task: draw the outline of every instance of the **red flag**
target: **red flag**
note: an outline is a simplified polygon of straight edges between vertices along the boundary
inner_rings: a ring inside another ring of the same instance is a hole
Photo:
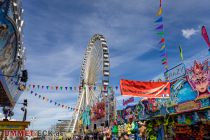
[[[210,43],[207,31],[206,30],[205,26],[202,26],[201,33],[202,31],[202,35],[207,44],[208,44],[208,45],[210,49]]]
[[[164,40],[166,39],[162,38],[159,43],[160,44],[164,42],[166,41]]]

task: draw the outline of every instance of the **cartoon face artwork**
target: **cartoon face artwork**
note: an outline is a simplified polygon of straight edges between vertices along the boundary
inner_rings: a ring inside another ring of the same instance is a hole
[[[189,82],[194,89],[195,90],[199,93],[199,96],[205,96],[203,95],[207,96],[210,96],[210,94],[208,90],[209,84],[210,83],[209,72],[208,61],[206,61],[202,64],[196,61],[194,62],[194,66],[191,67],[191,69],[187,70],[187,78]]]

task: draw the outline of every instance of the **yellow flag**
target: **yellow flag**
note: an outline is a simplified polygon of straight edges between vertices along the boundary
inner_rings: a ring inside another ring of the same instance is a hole
[[[163,50],[165,47],[165,45],[163,45],[160,50]]]
[[[158,12],[157,15],[157,16],[161,16],[162,14],[162,7],[160,7]]]

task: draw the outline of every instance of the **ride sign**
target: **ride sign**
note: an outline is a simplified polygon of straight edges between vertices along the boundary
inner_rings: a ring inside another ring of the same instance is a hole
[[[190,102],[181,103],[183,104],[178,104],[175,108],[177,113],[190,112],[188,111],[196,110],[200,109],[201,105],[199,102],[193,101],[188,101]]]
[[[175,79],[177,79],[186,75],[186,69],[184,64],[182,63],[165,72],[166,78],[167,76],[170,82],[177,80]]]

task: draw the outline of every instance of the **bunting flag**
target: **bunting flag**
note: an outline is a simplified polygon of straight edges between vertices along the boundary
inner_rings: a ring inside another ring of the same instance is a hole
[[[86,87],[78,86],[74,86],[70,87],[66,86],[49,86],[39,85],[34,84],[30,84],[26,86],[26,91],[30,91],[30,89],[33,90],[31,89],[36,90],[49,90],[64,91],[64,92],[71,91],[75,91],[77,92],[82,90],[82,89],[86,90]],[[112,93],[113,89],[118,90],[118,86],[114,86],[116,87],[114,89],[113,86],[88,86],[87,89],[96,91],[97,90],[110,90]],[[63,88],[65,87],[65,89]]]
[[[155,21],[155,23],[162,22],[163,19],[161,15],[161,17]]]
[[[183,61],[184,60],[183,55],[182,49],[180,45],[179,48],[179,49],[181,61]]]
[[[203,37],[207,44],[210,49],[210,43],[207,31],[205,27],[206,26],[202,26],[201,32]]]
[[[163,45],[160,50],[163,50],[165,47],[165,45]]]
[[[65,109],[72,110],[70,111],[79,110],[77,108],[71,107],[68,106],[60,103],[55,102],[52,100],[51,100],[48,98],[44,96],[40,95],[37,93],[36,93],[33,95],[37,97],[38,95],[38,98],[44,101],[54,105],[62,108]],[[31,94],[35,93],[33,92],[35,91],[30,91]],[[81,111],[83,111],[82,109]]]
[[[162,38],[159,43],[160,44],[165,42],[165,40],[166,39]]]
[[[159,24],[155,26],[155,30],[157,30],[157,36],[158,34],[161,38],[158,44],[159,47],[160,45],[160,52],[161,62],[166,72],[168,69],[168,60],[166,50],[166,46],[165,39],[164,34],[165,36],[164,30],[163,15],[162,0],[160,0],[160,4],[157,14],[158,18],[154,21],[156,23],[154,24]],[[166,79],[168,78],[166,77],[165,77]]]
[[[157,28],[156,26],[156,30],[162,30],[163,28],[163,24],[159,25]]]
[[[160,7],[157,13],[157,16],[161,16],[163,11],[162,8],[163,7]]]
[[[159,32],[156,34],[163,36],[164,34],[164,32],[162,31],[160,32]]]

